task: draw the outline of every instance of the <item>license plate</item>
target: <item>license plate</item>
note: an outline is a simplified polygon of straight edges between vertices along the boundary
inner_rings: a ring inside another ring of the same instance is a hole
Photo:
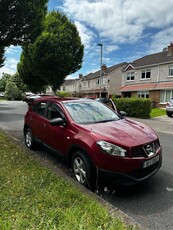
[[[144,162],[143,164],[143,168],[149,167],[150,166],[159,161],[159,156],[157,156],[149,160]]]

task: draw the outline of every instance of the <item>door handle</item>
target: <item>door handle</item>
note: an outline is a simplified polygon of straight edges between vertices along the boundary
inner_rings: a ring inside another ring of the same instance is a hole
[[[30,117],[31,122],[33,119],[33,117]]]
[[[43,123],[43,126],[46,127],[47,127],[47,123]]]

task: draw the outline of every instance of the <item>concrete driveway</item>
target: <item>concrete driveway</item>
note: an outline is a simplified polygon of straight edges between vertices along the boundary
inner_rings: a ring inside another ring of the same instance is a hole
[[[149,119],[143,119],[133,118],[133,120],[139,121],[148,125],[154,129],[155,131],[164,133],[168,133],[173,134],[173,117],[169,117],[166,115],[158,117]]]

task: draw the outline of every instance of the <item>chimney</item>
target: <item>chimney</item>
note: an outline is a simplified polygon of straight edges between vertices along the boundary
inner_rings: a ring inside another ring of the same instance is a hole
[[[168,47],[167,56],[172,56],[173,54],[173,44],[172,41]]]
[[[83,79],[83,74],[79,74],[79,79]]]
[[[105,73],[107,72],[107,67],[104,63],[102,66],[102,72]]]

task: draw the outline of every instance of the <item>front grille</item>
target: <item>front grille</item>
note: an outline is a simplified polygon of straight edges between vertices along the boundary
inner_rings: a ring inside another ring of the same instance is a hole
[[[147,158],[148,156],[148,154],[146,150],[148,145],[147,143],[147,145],[136,148],[133,148],[132,151],[132,157],[143,157]],[[152,146],[154,153],[156,153],[160,146],[160,145],[159,141],[155,141],[155,142],[148,144]]]
[[[137,179],[141,179],[151,174],[156,171],[160,168],[161,164],[161,158],[160,161],[159,161],[156,163],[146,168],[142,168],[134,171],[129,174],[129,176],[131,176]]]

